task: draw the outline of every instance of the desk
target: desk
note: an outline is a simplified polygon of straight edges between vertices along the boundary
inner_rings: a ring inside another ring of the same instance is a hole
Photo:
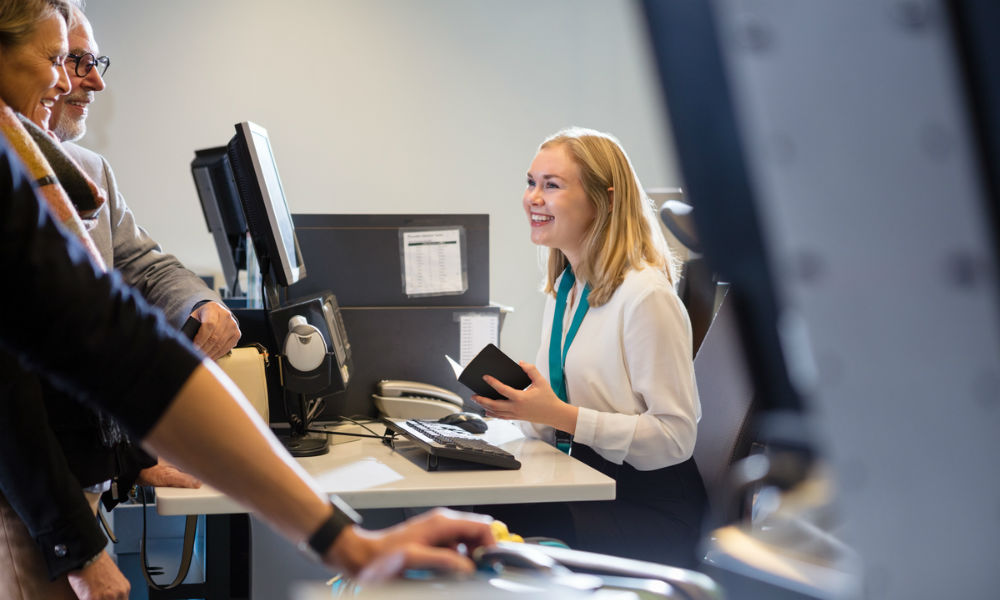
[[[332,446],[327,455],[297,459],[303,467],[317,481],[324,492],[338,495],[356,509],[390,509],[563,501],[610,500],[615,498],[615,481],[539,440],[525,439],[510,421],[490,420],[490,428],[484,438],[514,454],[523,466],[518,470],[426,471],[415,462],[376,439],[362,438]],[[277,589],[287,594],[287,583],[298,578],[319,578],[325,572],[310,563],[265,527],[252,521],[252,597],[271,598]],[[208,486],[198,489],[156,488],[157,510],[161,515],[216,514],[246,513],[241,505]],[[265,568],[271,573],[281,573],[276,577],[254,578],[253,574]],[[380,433],[385,427],[376,424],[373,428]],[[357,432],[358,428],[352,426],[346,431]],[[214,554],[209,540],[209,553]],[[226,597],[223,590],[218,597]]]
[[[510,421],[490,420],[490,429],[483,437],[515,455],[522,462],[522,469],[515,470],[427,471],[377,439],[365,438],[332,446],[327,455],[297,459],[299,463],[317,481],[324,492],[338,495],[355,509],[448,506],[566,501],[610,500],[615,498],[615,481],[539,440],[525,439]],[[163,515],[247,513],[241,505],[208,486],[198,489],[156,488],[157,510]],[[381,424],[373,427],[379,433],[385,428]],[[358,428],[352,427],[346,431],[357,432]]]

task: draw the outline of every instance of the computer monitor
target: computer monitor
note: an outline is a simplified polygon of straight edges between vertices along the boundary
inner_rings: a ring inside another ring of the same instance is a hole
[[[299,249],[292,220],[266,129],[252,122],[246,121],[235,125],[236,133],[227,146],[229,158],[262,275],[265,307],[269,309],[277,308],[279,287],[285,288],[303,278],[306,272]]]
[[[308,456],[326,453],[328,437],[308,435],[309,423],[321,410],[324,396],[344,391],[351,376],[350,349],[334,296],[325,290],[309,297],[288,301],[286,288],[305,277],[306,272],[291,216],[266,129],[249,121],[235,125],[236,134],[227,145],[227,153],[261,274],[264,302],[278,354],[282,363],[282,394],[296,394],[297,413],[288,414],[291,431],[289,435],[279,436],[293,455]],[[325,346],[315,346],[320,338]]]
[[[205,220],[216,246],[223,272],[224,284],[228,291],[227,296],[240,296],[239,271],[246,269],[247,227],[241,202],[236,187],[226,147],[216,147],[196,151],[191,164],[191,169]]]

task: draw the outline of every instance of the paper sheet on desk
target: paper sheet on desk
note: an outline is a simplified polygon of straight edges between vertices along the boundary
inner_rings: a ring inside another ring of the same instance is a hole
[[[325,488],[335,488],[341,491],[352,491],[368,489],[391,483],[402,479],[404,476],[378,460],[362,458],[355,462],[313,474],[319,485]]]
[[[487,419],[488,426],[488,430],[483,436],[484,440],[497,446],[516,440],[523,439],[525,436],[520,427],[519,422],[505,419]]]

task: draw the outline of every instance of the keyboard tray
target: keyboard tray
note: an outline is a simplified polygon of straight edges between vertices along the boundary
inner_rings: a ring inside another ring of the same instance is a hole
[[[383,442],[392,447],[401,437],[417,446],[427,454],[425,469],[429,471],[436,471],[442,464],[442,459],[447,459],[449,466],[455,467],[456,461],[471,463],[468,468],[487,467],[516,470],[521,468],[521,463],[510,453],[458,427],[431,421],[417,420],[397,421],[389,419],[383,419],[387,427]]]

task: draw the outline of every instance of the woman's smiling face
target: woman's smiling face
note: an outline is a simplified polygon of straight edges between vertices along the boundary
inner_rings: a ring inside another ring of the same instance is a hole
[[[523,205],[531,227],[531,239],[533,243],[557,249],[563,252],[571,264],[575,265],[580,258],[584,237],[593,222],[596,212],[584,189],[579,167],[562,144],[544,147],[536,155],[527,174],[527,185],[523,200]]]
[[[61,16],[54,14],[39,22],[32,34],[23,43],[9,47],[0,47],[0,96],[7,105],[24,115],[40,126],[47,129],[52,105],[59,96],[69,92],[70,86],[63,62],[68,51],[66,23]]]

